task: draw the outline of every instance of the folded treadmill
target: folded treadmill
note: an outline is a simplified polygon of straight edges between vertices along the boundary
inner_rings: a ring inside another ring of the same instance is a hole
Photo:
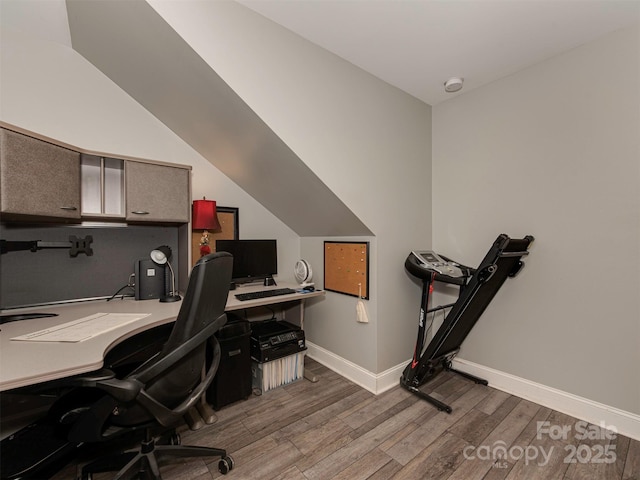
[[[405,267],[408,272],[422,281],[423,285],[419,321],[418,337],[412,360],[404,369],[400,382],[403,387],[442,410],[451,413],[451,407],[421,391],[419,387],[432,380],[444,370],[457,373],[479,384],[488,385],[488,381],[452,368],[452,360],[459,351],[464,340],[507,278],[515,276],[523,266],[522,257],[528,255],[528,248],[534,238],[528,235],[521,239],[513,239],[502,233],[497,238],[478,267],[474,269],[457,263],[432,251],[412,251],[405,261]],[[430,309],[428,305],[434,282],[440,282],[459,286],[459,297],[455,303]],[[449,310],[443,322],[428,344],[424,346],[427,330],[427,315],[438,310]]]

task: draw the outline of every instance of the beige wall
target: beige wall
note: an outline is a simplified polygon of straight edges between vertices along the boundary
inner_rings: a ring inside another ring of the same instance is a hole
[[[433,112],[433,245],[438,251],[472,265],[477,264],[499,232],[515,236],[531,234],[536,237],[524,270],[516,279],[507,282],[469,336],[459,356],[467,360],[634,413],[640,413],[640,383],[637,370],[640,360],[640,93],[640,40],[637,28],[621,31],[434,107]]]

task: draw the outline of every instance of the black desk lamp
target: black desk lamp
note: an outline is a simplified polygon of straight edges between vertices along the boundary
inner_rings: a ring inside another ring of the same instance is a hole
[[[171,275],[171,290],[168,296],[164,295],[160,298],[160,302],[173,302],[181,300],[181,298],[175,290],[175,276],[169,260],[172,254],[171,248],[167,245],[163,245],[151,251],[150,256],[153,262],[159,265],[168,265]],[[166,291],[166,284],[165,286],[165,293]]]

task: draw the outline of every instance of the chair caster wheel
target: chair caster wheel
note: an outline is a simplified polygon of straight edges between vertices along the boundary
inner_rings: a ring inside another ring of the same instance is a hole
[[[179,434],[178,433],[174,433],[170,436],[169,443],[171,445],[180,445],[181,443],[181,438]]]
[[[218,464],[218,468],[219,470],[223,475],[226,474],[233,469],[234,465],[234,461],[233,461],[232,457],[227,455],[220,460]]]

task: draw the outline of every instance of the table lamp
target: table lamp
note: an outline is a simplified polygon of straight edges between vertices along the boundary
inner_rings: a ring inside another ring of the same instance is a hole
[[[172,254],[171,248],[166,245],[162,245],[151,251],[150,256],[153,262],[159,265],[167,265],[169,268],[171,276],[171,290],[168,295],[164,295],[160,298],[160,302],[173,302],[181,300],[181,298],[177,293],[175,289],[175,276],[169,260]],[[165,286],[165,293],[166,291],[166,284]]]
[[[204,196],[202,200],[194,200],[192,208],[192,230],[203,230],[202,235],[199,243],[200,247],[200,256],[202,257],[210,253],[211,253],[209,234],[208,230],[215,230],[220,228],[216,213],[216,201],[205,200]]]

